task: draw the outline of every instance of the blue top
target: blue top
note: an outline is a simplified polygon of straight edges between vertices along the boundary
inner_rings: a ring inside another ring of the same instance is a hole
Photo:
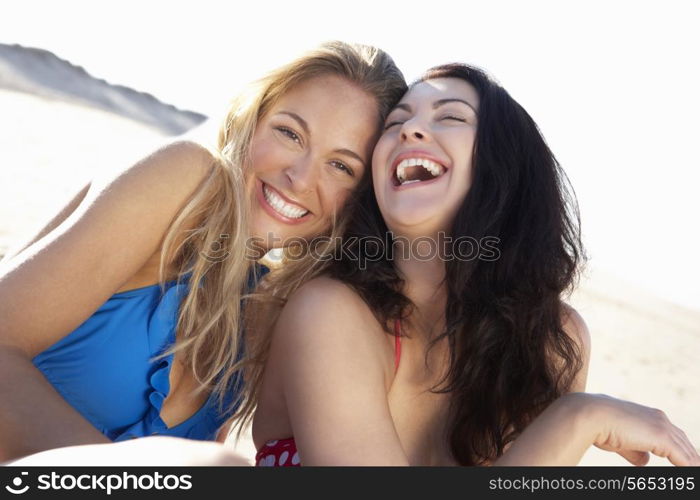
[[[168,282],[162,291],[159,284],[114,294],[98,310],[76,329],[34,358],[33,362],[62,397],[108,438],[114,441],[157,434],[212,441],[229,415],[220,413],[218,398],[212,394],[200,409],[182,423],[169,428],[160,417],[162,405],[170,390],[169,377],[173,354],[153,360],[175,342],[175,332],[180,303],[188,291],[188,282]],[[235,394],[226,397],[226,402],[232,401]],[[257,274],[264,274],[268,269],[262,268]]]

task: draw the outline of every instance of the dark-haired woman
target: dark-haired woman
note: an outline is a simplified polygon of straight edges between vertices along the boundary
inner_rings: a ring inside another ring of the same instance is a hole
[[[293,261],[267,283],[272,296],[290,297],[279,314],[271,314],[275,303],[262,301],[253,307],[251,317],[259,326],[249,344],[254,364],[248,374],[247,398],[240,422],[252,417],[258,465],[482,465],[486,464],[575,465],[590,445],[617,452],[635,464],[645,464],[651,451],[679,465],[700,464],[698,454],[681,430],[672,425],[661,411],[599,395],[583,394],[590,349],[589,334],[581,317],[562,302],[563,293],[572,289],[583,257],[577,210],[561,170],[528,113],[481,71],[461,64],[433,68],[414,85],[389,115],[373,156],[372,181],[361,190],[350,219],[342,222],[344,243],[314,250],[315,262]],[[296,285],[311,276],[317,276],[294,291]]]

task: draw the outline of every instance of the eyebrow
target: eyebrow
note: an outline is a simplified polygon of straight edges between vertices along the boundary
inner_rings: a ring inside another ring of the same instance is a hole
[[[293,112],[287,111],[280,111],[279,114],[283,114],[289,116],[295,120],[308,135],[309,133],[309,128],[307,122],[301,117],[297,114]]]
[[[340,154],[351,157],[355,159],[361,163],[362,165],[366,167],[367,163],[356,153],[351,150],[343,148],[339,149],[335,149],[334,152],[338,154]]]
[[[279,114],[283,114],[288,116],[297,121],[306,134],[310,134],[308,124],[302,117],[295,113],[290,111],[283,111],[285,110],[279,112]],[[346,148],[340,148],[333,151],[335,153],[344,155],[355,159],[360,162],[363,166],[367,166],[367,162],[361,158],[358,154],[351,150]]]
[[[473,105],[465,100],[457,98],[448,98],[444,99],[433,102],[433,109],[437,109],[439,107],[453,102],[457,102],[462,103],[466,105],[471,108],[474,113],[477,114],[477,112]]]
[[[445,99],[441,99],[434,102],[432,108],[436,109],[444,105],[454,102],[458,102],[467,105],[476,114],[478,114],[477,111],[472,104],[462,99],[456,98],[447,98]],[[400,103],[395,106],[395,109],[401,109],[411,113],[412,109],[408,104],[404,103]]]

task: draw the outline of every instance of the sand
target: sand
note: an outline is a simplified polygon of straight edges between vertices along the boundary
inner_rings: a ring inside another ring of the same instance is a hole
[[[592,352],[587,389],[588,392],[602,393],[661,409],[666,412],[672,422],[684,430],[696,447],[700,447],[700,312],[689,310],[642,293],[602,272],[593,272],[572,298],[571,302],[585,319],[591,332]],[[591,448],[582,461],[583,465],[627,465],[626,461],[617,455]],[[667,465],[667,460],[652,457],[649,465]]]

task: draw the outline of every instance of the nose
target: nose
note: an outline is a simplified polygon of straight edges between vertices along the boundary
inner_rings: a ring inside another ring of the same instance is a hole
[[[294,194],[301,195],[307,194],[314,189],[318,180],[319,168],[315,163],[312,158],[305,156],[296,159],[293,164],[285,169],[285,175],[288,181],[289,187]]]
[[[413,117],[403,123],[401,130],[401,137],[402,141],[410,142],[413,141],[425,141],[430,137],[426,127],[418,117]]]

